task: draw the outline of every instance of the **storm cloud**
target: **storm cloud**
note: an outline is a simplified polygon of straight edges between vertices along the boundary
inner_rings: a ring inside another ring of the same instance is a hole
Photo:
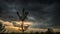
[[[48,1],[42,0],[0,0],[0,17],[3,18],[4,21],[14,21],[15,19],[15,21],[19,20],[19,18],[16,13],[18,11],[20,14],[21,16],[22,8],[26,9],[24,10],[29,12],[29,13],[27,21],[33,21],[31,22],[36,23],[35,26],[34,25],[34,24],[31,26],[35,27],[53,27],[60,26],[60,11],[59,13],[60,9],[60,1],[52,0],[46,0]]]

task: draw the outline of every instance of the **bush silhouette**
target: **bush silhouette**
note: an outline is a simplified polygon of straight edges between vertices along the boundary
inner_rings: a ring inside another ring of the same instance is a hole
[[[0,33],[4,33],[6,31],[5,26],[4,27],[1,21],[0,24]]]
[[[39,32],[35,32],[35,34],[39,34]]]
[[[48,27],[48,32],[47,30],[46,34],[53,34],[53,30],[49,28]]]

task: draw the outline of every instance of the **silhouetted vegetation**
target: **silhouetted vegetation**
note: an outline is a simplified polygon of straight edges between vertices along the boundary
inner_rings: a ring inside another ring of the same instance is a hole
[[[44,32],[34,32],[32,31],[28,33],[29,32],[24,32],[23,34],[60,34],[60,32],[58,32],[54,33],[53,30],[48,28],[48,31]],[[20,34],[18,33],[17,33],[11,32],[14,34]],[[21,34],[23,33],[20,33]]]
[[[51,32],[31,32],[29,33],[27,32],[22,33],[25,34],[60,34],[60,32],[55,32],[57,33]],[[12,33],[7,33],[10,34],[23,34],[21,33],[11,32]]]
[[[6,31],[5,26],[4,27],[1,21],[0,24],[0,33],[4,33]]]
[[[48,32],[47,30],[46,34],[54,34],[52,29],[49,29],[48,27]]]

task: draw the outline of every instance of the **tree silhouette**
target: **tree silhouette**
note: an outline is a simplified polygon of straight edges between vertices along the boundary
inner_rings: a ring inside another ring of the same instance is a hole
[[[19,12],[17,12],[17,14],[19,18],[22,22],[21,24],[22,32],[23,33],[28,27],[25,27],[25,30],[22,28],[24,28],[23,24],[24,26],[24,20],[27,18],[28,12],[24,12],[24,7],[22,11],[22,16],[19,15]]]

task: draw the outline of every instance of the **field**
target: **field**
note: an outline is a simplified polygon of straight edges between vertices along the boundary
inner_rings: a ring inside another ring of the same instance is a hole
[[[58,28],[52,29],[50,32],[48,29],[36,28],[29,28],[23,33],[28,34],[26,33],[31,34],[49,34],[47,33],[53,34],[60,33],[60,29]],[[7,31],[5,32],[10,33],[20,33],[21,34],[22,32],[18,27],[8,26],[5,27]]]

